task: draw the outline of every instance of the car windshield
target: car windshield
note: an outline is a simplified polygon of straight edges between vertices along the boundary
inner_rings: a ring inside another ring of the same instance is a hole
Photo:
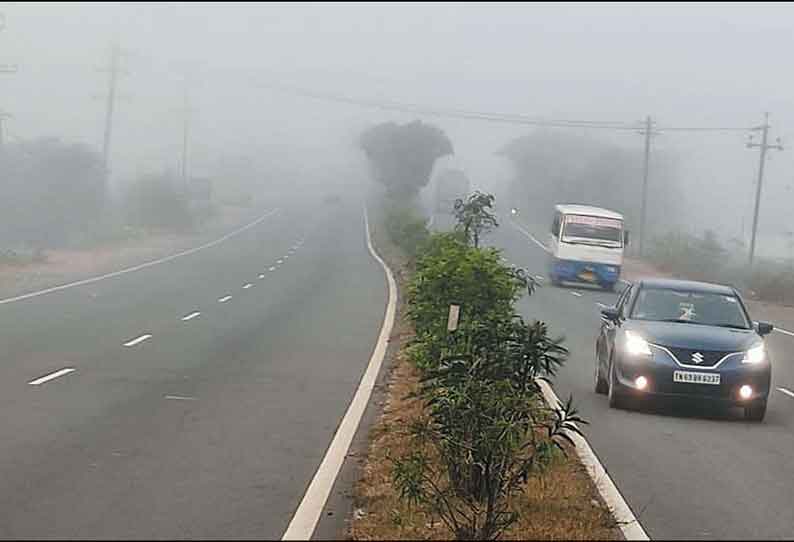
[[[621,220],[581,215],[568,215],[565,220],[565,224],[563,232],[563,242],[576,243],[582,243],[604,245],[618,247],[622,245],[622,238],[621,234],[622,226]]]
[[[663,321],[745,329],[749,329],[748,319],[738,299],[735,295],[667,289],[642,288],[639,293],[630,318],[641,320]]]

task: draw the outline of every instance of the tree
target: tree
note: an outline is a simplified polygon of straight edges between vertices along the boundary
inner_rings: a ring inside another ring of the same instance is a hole
[[[456,229],[464,234],[466,239],[473,244],[475,248],[478,248],[480,239],[484,234],[488,233],[499,225],[494,214],[488,211],[493,208],[494,196],[476,191],[465,199],[456,199],[454,206],[454,214],[457,221]]]
[[[432,125],[415,121],[407,124],[400,125],[390,122],[377,125],[365,131],[360,138],[360,145],[370,164],[374,179],[385,186],[389,195],[404,198],[410,198],[418,194],[420,189],[428,184],[436,159],[454,153],[451,142],[443,131]]]
[[[187,194],[184,190],[179,190],[177,186],[179,180],[165,175],[146,175],[136,180],[129,188],[125,196],[125,204],[128,222],[134,226],[161,229],[181,230],[190,228],[192,223]]]
[[[44,138],[26,142],[5,144],[0,158],[0,245],[18,245],[29,244],[44,248],[69,242],[72,237],[95,227],[100,219],[106,198],[104,178],[101,156],[93,149],[85,145],[65,143],[55,138]]]
[[[551,223],[554,204],[562,203],[580,203],[611,208],[624,214],[629,229],[638,228],[640,218],[639,214],[642,185],[642,150],[638,147],[624,148],[603,140],[555,130],[539,130],[510,142],[497,153],[510,161],[515,172],[508,197],[525,203],[518,206],[527,206],[530,214],[535,214],[536,224],[545,226]],[[667,228],[677,218],[687,222],[689,217],[681,216],[681,199],[682,187],[676,174],[676,156],[658,149],[652,156],[652,175],[648,190],[648,230]]]

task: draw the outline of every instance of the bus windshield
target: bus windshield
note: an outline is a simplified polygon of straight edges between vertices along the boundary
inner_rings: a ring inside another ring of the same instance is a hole
[[[566,215],[565,219],[565,223],[562,234],[562,241],[568,243],[590,244],[615,247],[622,247],[622,220],[607,218],[579,215]]]

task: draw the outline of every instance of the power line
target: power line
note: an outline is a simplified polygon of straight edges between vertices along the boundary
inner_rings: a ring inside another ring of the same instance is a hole
[[[643,129],[644,124],[639,122],[611,121],[576,119],[554,119],[516,114],[474,111],[465,109],[443,108],[385,100],[355,98],[341,94],[315,91],[274,83],[257,83],[258,87],[314,99],[376,109],[399,112],[460,119],[545,127],[564,128],[596,129],[622,131],[634,131]],[[656,127],[657,131],[702,132],[746,132],[749,127],[727,126],[667,126],[661,125]]]

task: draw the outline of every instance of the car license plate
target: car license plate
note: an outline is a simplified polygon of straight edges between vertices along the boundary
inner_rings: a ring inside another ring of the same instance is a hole
[[[579,278],[584,281],[589,282],[593,282],[595,279],[595,275],[590,271],[586,271],[579,274]]]
[[[707,373],[683,371],[674,371],[673,376],[674,382],[716,385],[720,385],[720,374],[716,373]]]

